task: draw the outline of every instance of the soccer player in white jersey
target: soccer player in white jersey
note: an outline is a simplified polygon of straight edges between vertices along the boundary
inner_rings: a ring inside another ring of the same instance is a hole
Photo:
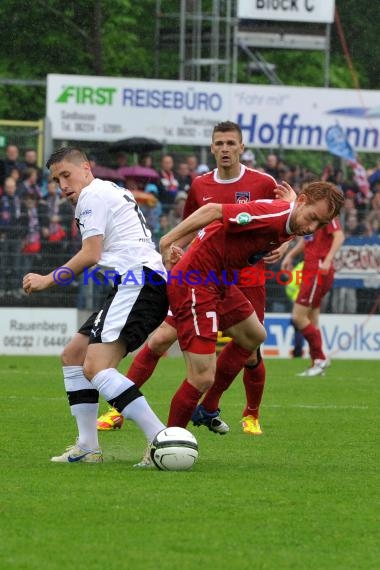
[[[154,413],[134,383],[116,370],[117,366],[126,354],[138,348],[166,316],[168,308],[166,289],[165,272],[160,254],[156,251],[144,219],[132,194],[112,183],[94,178],[87,157],[81,149],[70,147],[63,147],[52,154],[47,164],[53,178],[59,184],[63,195],[76,206],[75,215],[82,238],[82,248],[62,267],[56,269],[47,275],[28,273],[23,280],[23,288],[27,294],[43,290],[68,280],[95,265],[102,271],[114,277],[114,287],[98,312],[93,314],[79,330],[65,348],[61,357],[65,387],[72,414],[76,419],[78,430],[78,440],[61,455],[51,458],[55,462],[100,462],[103,458],[99,445],[96,425],[99,393],[127,419],[133,420],[142,429],[149,443],[165,426]]]

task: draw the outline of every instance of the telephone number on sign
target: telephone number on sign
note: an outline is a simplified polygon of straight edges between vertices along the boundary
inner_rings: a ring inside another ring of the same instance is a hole
[[[28,335],[22,335],[18,336],[3,336],[3,346],[8,347],[32,348],[43,347],[64,347],[70,341],[70,337],[51,337],[47,336],[41,337],[36,337]]]

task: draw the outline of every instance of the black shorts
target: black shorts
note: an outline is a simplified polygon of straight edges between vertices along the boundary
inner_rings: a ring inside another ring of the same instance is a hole
[[[144,267],[143,272],[145,276],[144,285],[131,283],[123,285],[122,283],[115,286],[107,297],[100,311],[93,313],[80,328],[77,332],[90,337],[89,344],[111,342],[121,339],[125,344],[127,353],[132,352],[141,346],[152,332],[159,326],[166,316],[168,309],[168,303],[165,280],[151,269]]]

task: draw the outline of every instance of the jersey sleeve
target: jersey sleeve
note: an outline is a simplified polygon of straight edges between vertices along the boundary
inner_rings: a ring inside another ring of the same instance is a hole
[[[226,232],[239,232],[249,230],[262,228],[275,225],[278,223],[282,223],[289,217],[291,210],[291,204],[278,200],[258,200],[242,204],[224,204],[222,207],[222,222]]]
[[[342,227],[340,222],[339,217],[335,217],[326,227],[327,233],[332,234],[337,231],[340,230],[342,230]]]
[[[88,193],[82,203],[79,221],[79,226],[82,238],[82,240],[97,235],[103,235],[104,237],[107,217],[105,210],[105,203],[97,193]]]

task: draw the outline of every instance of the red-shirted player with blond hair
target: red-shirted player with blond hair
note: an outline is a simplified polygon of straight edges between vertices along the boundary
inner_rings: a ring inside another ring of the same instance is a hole
[[[225,334],[232,337],[240,352],[236,356],[241,367],[253,351],[257,350],[266,337],[265,330],[249,301],[236,285],[230,284],[235,272],[250,266],[265,255],[296,235],[302,236],[311,234],[327,224],[338,215],[343,203],[343,195],[337,187],[327,182],[314,182],[302,189],[295,202],[289,203],[282,200],[260,200],[243,204],[209,204],[199,209],[164,236],[159,243],[166,267],[171,270],[171,278],[168,282],[169,303],[174,315],[179,342],[187,367],[187,376],[173,397],[170,408],[168,426],[186,427],[196,408],[200,397],[213,385],[216,365],[216,341],[221,319],[219,312],[220,306],[228,298],[227,310],[222,318],[229,317],[230,325]],[[192,245],[172,268],[173,257],[181,240],[202,228]],[[189,283],[185,276],[193,273],[197,275],[197,281]]]

